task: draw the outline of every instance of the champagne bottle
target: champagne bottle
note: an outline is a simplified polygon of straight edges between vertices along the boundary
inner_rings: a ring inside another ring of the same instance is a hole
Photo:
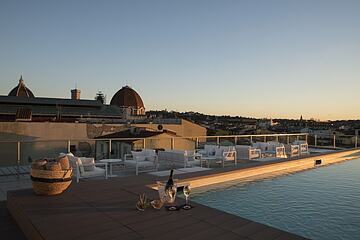
[[[174,184],[173,177],[173,169],[171,169],[170,175],[168,180],[165,186],[165,191],[167,191],[172,188],[173,188]]]

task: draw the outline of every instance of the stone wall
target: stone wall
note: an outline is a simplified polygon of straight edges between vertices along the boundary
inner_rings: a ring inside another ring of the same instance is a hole
[[[130,124],[98,124],[76,123],[37,122],[0,122],[0,152],[1,150],[0,162],[0,166],[13,165],[17,162],[17,141],[21,141],[21,164],[29,164],[32,160],[44,157],[53,157],[57,156],[59,152],[67,152],[67,140],[71,140],[71,149],[77,149],[74,152],[86,156],[89,154],[94,154],[95,148],[95,142],[89,140],[99,136],[124,130],[130,127]],[[183,119],[182,124],[164,124],[163,128],[176,132],[177,136],[187,136],[206,135],[206,129]],[[178,149],[191,149],[195,148],[193,140],[180,139],[176,139],[173,146]],[[170,140],[161,135],[162,140],[149,140],[149,147],[154,146],[158,148],[171,148],[171,144]],[[131,126],[143,127],[155,130],[157,130],[157,124],[135,124]],[[87,150],[85,155],[80,146],[86,144],[90,145],[91,150]]]
[[[87,124],[83,123],[63,123],[41,122],[0,122],[0,141],[17,141],[36,140],[40,140],[79,139],[88,139],[87,132]]]

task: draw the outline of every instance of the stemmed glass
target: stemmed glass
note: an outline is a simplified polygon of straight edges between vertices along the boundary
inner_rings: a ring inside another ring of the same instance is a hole
[[[176,195],[177,191],[177,187],[175,183],[174,185],[166,189],[165,188],[165,193],[168,198],[168,202],[171,203],[175,202]]]
[[[190,209],[191,207],[192,206],[188,205],[188,202],[191,191],[190,185],[185,185],[183,188],[183,193],[185,197],[185,204],[184,208]]]

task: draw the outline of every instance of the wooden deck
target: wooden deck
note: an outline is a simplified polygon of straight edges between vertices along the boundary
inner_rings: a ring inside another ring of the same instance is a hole
[[[150,200],[158,198],[157,192],[145,186],[160,177],[145,175],[135,177],[119,178],[108,180],[85,181],[80,184],[72,184],[68,190],[61,195],[49,197],[34,195],[31,189],[12,191],[8,192],[7,206],[12,215],[28,239],[44,239],[48,240],[65,239],[120,239],[124,240],[131,239],[193,239],[250,239],[254,240],[259,239],[263,240],[300,239],[304,238],[258,223],[192,202],[195,208],[187,211],[183,210],[172,212],[166,211],[163,207],[161,210],[147,209],[144,213],[134,209],[139,193],[146,193]]]
[[[26,240],[25,236],[19,228],[17,224],[11,216],[7,208],[6,209],[6,205],[5,201],[1,201],[0,204],[0,217],[1,221],[0,222],[0,226],[1,238],[4,239],[9,239]]]

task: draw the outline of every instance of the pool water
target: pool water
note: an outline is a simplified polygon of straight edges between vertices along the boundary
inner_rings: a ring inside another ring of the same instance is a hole
[[[317,168],[293,174],[249,182],[237,182],[212,188],[196,190],[191,196],[191,200],[230,213],[312,239],[337,240],[341,239],[352,240],[360,240],[360,159],[354,160]]]

